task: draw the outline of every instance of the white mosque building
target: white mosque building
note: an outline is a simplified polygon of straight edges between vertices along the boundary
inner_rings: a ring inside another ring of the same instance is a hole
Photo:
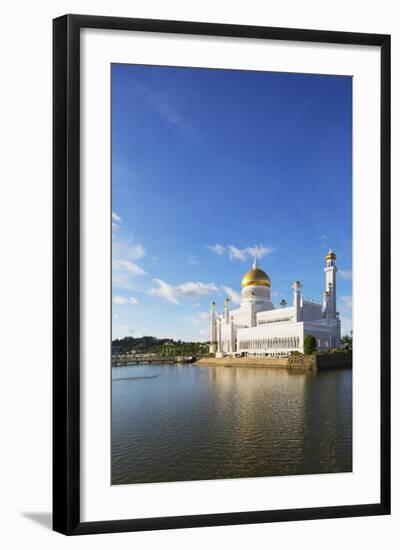
[[[215,301],[211,304],[210,325],[210,352],[219,357],[230,355],[289,355],[295,351],[303,353],[305,335],[313,335],[316,339],[318,350],[327,350],[341,346],[341,331],[339,314],[336,309],[336,255],[330,250],[326,256],[325,278],[326,280],[322,303],[303,298],[301,281],[295,281],[293,285],[293,302],[292,306],[275,309],[270,296],[271,281],[268,275],[258,267],[256,258],[251,269],[244,275],[241,285],[241,303],[237,309],[230,309],[230,299],[225,300],[223,313],[217,313]]]

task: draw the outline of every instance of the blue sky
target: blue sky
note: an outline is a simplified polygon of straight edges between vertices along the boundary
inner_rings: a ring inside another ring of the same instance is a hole
[[[123,65],[112,65],[112,115],[113,337],[152,335],[187,340],[208,340],[208,306],[213,299],[220,307],[227,294],[237,302],[242,275],[251,267],[254,253],[258,253],[260,266],[270,275],[273,301],[277,307],[282,298],[292,302],[291,283],[300,278],[305,297],[320,299],[324,288],[324,257],[330,246],[336,252],[338,269],[338,308],[341,313],[343,332],[351,330],[352,184],[352,77]]]

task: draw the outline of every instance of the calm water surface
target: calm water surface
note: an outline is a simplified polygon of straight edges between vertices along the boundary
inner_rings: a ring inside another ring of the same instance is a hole
[[[293,373],[283,369],[269,368],[141,365],[112,369],[112,484],[191,480],[337,472],[346,472],[352,470],[352,370],[342,370]]]

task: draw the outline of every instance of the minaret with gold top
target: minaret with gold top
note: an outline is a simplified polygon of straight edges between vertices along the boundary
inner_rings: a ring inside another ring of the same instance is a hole
[[[327,307],[327,317],[331,319],[336,319],[336,276],[337,268],[335,263],[336,259],[336,254],[330,249],[326,257],[326,266],[324,269],[326,276],[326,281],[325,292],[324,294]]]

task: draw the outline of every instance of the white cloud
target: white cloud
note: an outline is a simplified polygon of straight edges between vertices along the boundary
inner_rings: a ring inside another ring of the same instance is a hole
[[[344,304],[346,308],[351,309],[352,309],[352,296],[342,296],[341,299]]]
[[[130,273],[137,274],[146,274],[145,270],[135,263],[129,260],[128,260],[117,259],[113,260],[112,265],[114,271],[126,271]]]
[[[112,251],[113,259],[121,259],[134,261],[143,258],[146,254],[146,250],[141,244],[132,242],[132,238],[124,239],[114,236],[113,235],[112,247]]]
[[[225,247],[222,245],[215,243],[217,244],[212,245],[208,245],[207,248],[213,252],[218,255],[223,255],[225,251]]]
[[[113,302],[118,305],[132,304],[135,305],[139,303],[137,299],[133,297],[132,296],[127,298],[119,295],[115,295],[114,297],[113,295]]]
[[[207,284],[200,282],[186,282],[176,286],[168,284],[168,283],[160,279],[154,279],[154,282],[159,286],[156,288],[151,288],[149,291],[149,295],[158,296],[178,305],[179,301],[179,298],[186,296],[190,297],[205,296],[213,292],[217,292],[218,290],[217,286],[212,283]]]
[[[212,292],[217,292],[218,288],[213,283],[191,282],[186,282],[176,287],[182,295],[193,296],[204,296],[208,295]]]
[[[268,247],[261,245],[255,245],[251,247],[249,247],[246,249],[249,256],[251,257],[255,257],[255,256],[260,259],[272,253],[273,252],[273,248],[272,247]]]
[[[142,275],[146,273],[144,269],[136,262],[146,256],[146,250],[140,243],[136,243],[130,238],[123,239],[114,233],[112,241],[112,266],[113,270],[112,277],[112,281],[113,287],[129,290],[136,290],[135,279],[136,275]]]
[[[112,221],[113,219],[112,225],[112,229],[115,230],[119,229],[119,225],[117,224],[122,223],[122,219],[121,218],[117,213],[113,212],[112,213]],[[118,223],[116,223],[117,221]]]
[[[173,303],[177,304],[179,303],[177,297],[178,293],[177,292],[176,287],[172,286],[165,282],[160,279],[154,279],[154,281],[158,286],[158,288],[151,288],[148,293],[153,296],[157,296],[165,299]]]
[[[233,245],[229,245],[225,246],[217,243],[213,245],[208,245],[207,248],[217,255],[222,255],[226,252],[231,260],[238,260],[243,262],[256,257],[260,259],[272,253],[274,248],[262,245],[257,245],[249,246],[244,248],[240,248]]]
[[[240,249],[232,245],[228,245],[228,253],[231,260],[236,259],[240,261],[246,261],[248,254],[247,249]]]
[[[196,265],[200,264],[200,262],[196,256],[192,255],[190,255],[189,258],[189,263],[192,265]]]
[[[231,302],[237,305],[240,305],[240,299],[241,301],[240,294],[234,290],[230,287],[222,285],[222,287],[221,287],[225,294],[227,295]]]
[[[209,312],[200,312],[197,314],[200,319],[204,321],[210,320],[209,319],[210,315]]]
[[[352,270],[340,270],[339,268],[338,272],[338,276],[342,278],[347,280],[351,280],[352,278]]]

